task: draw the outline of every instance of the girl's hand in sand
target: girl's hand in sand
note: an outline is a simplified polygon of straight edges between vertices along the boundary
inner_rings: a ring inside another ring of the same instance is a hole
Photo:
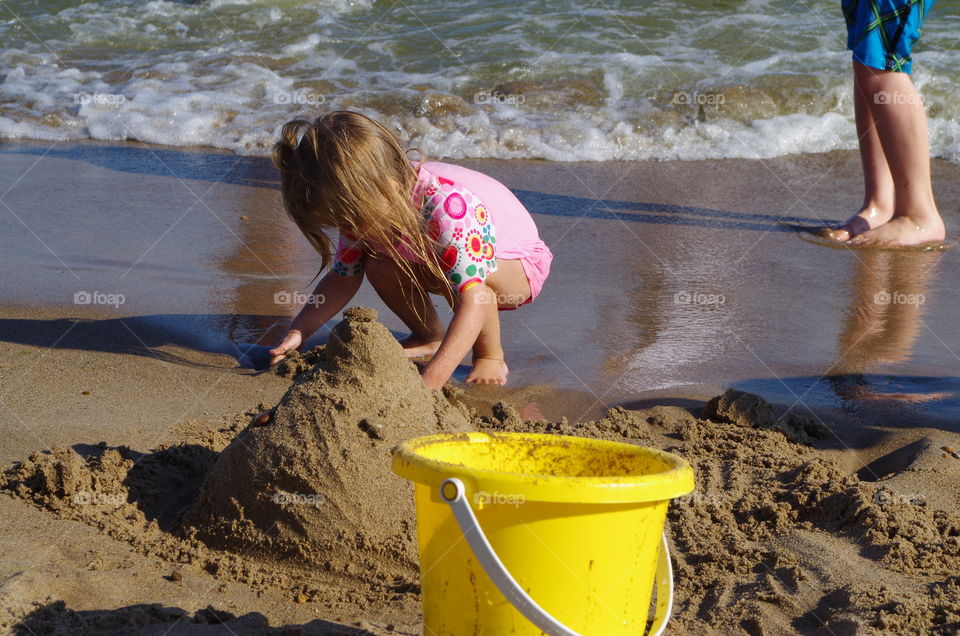
[[[506,364],[502,359],[481,357],[482,358],[474,358],[473,367],[466,379],[466,383],[506,385],[507,381],[507,377],[509,370]]]
[[[302,343],[303,339],[300,331],[296,329],[291,329],[286,335],[283,340],[279,345],[268,352],[271,357],[270,364],[273,365],[283,360],[287,351],[298,348]]]

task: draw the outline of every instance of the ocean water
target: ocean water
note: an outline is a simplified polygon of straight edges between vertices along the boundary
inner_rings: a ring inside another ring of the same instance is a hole
[[[0,7],[0,138],[132,140],[175,146],[213,146],[246,155],[266,155],[284,120],[337,108],[357,109],[380,118],[429,155],[456,158],[542,158],[556,161],[662,159],[757,158],[855,148],[849,54],[838,0],[793,0],[507,1],[237,0],[165,1],[6,0]],[[932,10],[916,52],[914,77],[929,109],[933,155],[960,162],[960,52],[955,45],[960,26],[960,9],[955,2],[942,0]]]

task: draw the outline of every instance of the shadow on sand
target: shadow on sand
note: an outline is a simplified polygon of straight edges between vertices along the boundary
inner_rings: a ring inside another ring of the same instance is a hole
[[[114,171],[175,178],[185,181],[202,181],[279,190],[278,174],[268,157],[244,157],[222,152],[174,149],[131,144],[125,145],[90,143],[63,143],[50,148],[42,145],[13,143],[5,145],[0,153],[53,157],[87,162]],[[532,213],[551,216],[616,220],[629,222],[790,233],[797,231],[788,224],[809,224],[810,218],[756,214],[669,204],[595,199],[514,189],[514,193]],[[840,224],[839,220],[826,221],[830,225]]]
[[[365,636],[373,632],[322,620],[315,620],[305,624],[271,627],[266,617],[254,611],[241,616],[209,607],[192,612],[176,607],[168,607],[161,604],[139,604],[113,609],[79,611],[71,609],[62,601],[54,601],[31,612],[11,632],[16,636],[34,636],[50,634],[81,634],[88,636],[123,634],[135,636],[174,634],[200,635],[213,634],[228,634],[234,636],[334,636]]]

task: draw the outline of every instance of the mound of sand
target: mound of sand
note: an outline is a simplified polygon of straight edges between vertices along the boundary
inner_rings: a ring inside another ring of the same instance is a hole
[[[774,407],[761,397],[741,391],[730,389],[724,393],[709,400],[703,411],[703,417],[714,421],[761,429],[770,429],[780,431],[788,440],[801,444],[810,444],[827,438],[831,435],[829,429],[820,421],[794,413],[789,414],[783,418],[777,418]]]
[[[126,447],[100,447],[84,456],[73,449],[54,448],[47,452],[37,452],[7,470],[0,484],[6,491],[50,510],[62,517],[87,522],[115,538],[129,542],[142,551],[159,555],[174,562],[207,564],[212,557],[199,542],[184,541],[173,535],[185,507],[192,503],[203,477],[216,458],[216,452],[209,448],[192,444],[184,444],[146,454],[138,453]]]
[[[213,548],[243,552],[261,560],[291,561],[370,580],[416,575],[417,562],[412,498],[406,484],[390,470],[389,449],[406,439],[435,432],[471,430],[467,416],[436,392],[426,389],[415,366],[405,358],[398,341],[377,321],[374,310],[357,308],[346,311],[345,320],[333,329],[328,345],[312,356],[316,363],[297,379],[273,411],[254,422],[225,449],[206,478],[199,497],[183,521],[194,536]]]

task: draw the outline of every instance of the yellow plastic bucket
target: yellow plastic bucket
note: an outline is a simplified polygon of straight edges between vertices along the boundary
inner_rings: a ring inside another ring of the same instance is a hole
[[[514,433],[434,434],[406,441],[393,450],[393,471],[415,483],[424,631],[428,635],[497,634],[642,634],[646,627],[655,578],[657,583],[657,610],[651,632],[662,632],[672,603],[672,573],[662,534],[669,500],[693,491],[693,469],[682,459],[666,452],[627,444],[566,436]]]

